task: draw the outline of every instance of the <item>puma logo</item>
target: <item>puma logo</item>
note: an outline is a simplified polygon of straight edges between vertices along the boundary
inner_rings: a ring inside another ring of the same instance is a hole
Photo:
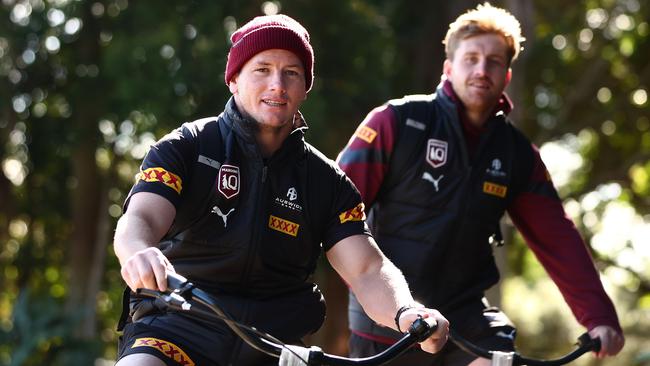
[[[433,176],[428,172],[424,172],[422,178],[423,179],[428,181],[432,183],[433,184],[436,191],[437,193],[439,190],[439,183],[444,176],[445,175],[440,175],[437,179],[433,178]]]
[[[516,330],[512,330],[509,335],[506,332],[502,331],[497,332],[496,335],[503,338],[507,338],[514,341]]]
[[[222,219],[224,223],[224,228],[227,227],[227,221],[228,215],[234,211],[235,209],[236,208],[231,208],[228,212],[224,214],[218,206],[214,206],[212,209],[211,213],[215,213],[222,218]]]

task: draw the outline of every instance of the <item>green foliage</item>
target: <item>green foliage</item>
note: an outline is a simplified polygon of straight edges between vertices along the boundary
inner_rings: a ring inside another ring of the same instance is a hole
[[[250,18],[275,7],[301,21],[310,32],[316,56],[316,83],[302,109],[310,128],[307,139],[333,158],[371,107],[407,93],[430,93],[439,80],[444,53],[441,43],[449,21],[477,1],[431,2],[412,3],[402,0],[248,1],[4,0],[0,7],[0,224],[0,363],[36,365],[91,364],[95,358],[114,358],[117,333],[113,330],[121,309],[122,284],[118,264],[109,244],[111,233],[140,162],[151,143],[182,122],[219,113],[230,95],[223,81],[230,32]],[[650,122],[647,113],[650,78],[648,63],[650,5],[644,0],[592,0],[580,1],[494,1],[495,5],[517,8],[527,40],[522,58],[516,63],[511,95],[516,99],[517,124],[541,146],[550,141],[582,162],[574,168],[559,167],[556,172],[572,172],[559,188],[577,225],[591,246],[599,266],[616,290],[617,305],[630,312],[623,318],[631,348],[623,363],[647,364],[646,344],[648,319],[639,314],[648,309],[650,266],[643,255],[631,255],[642,248],[624,233],[603,230],[610,217],[632,209],[629,221],[645,223],[650,205]],[[512,274],[521,281],[509,296],[536,296],[544,273],[519,237],[507,250]],[[558,313],[567,314],[565,308],[539,312],[540,332],[559,334],[567,329]],[[560,344],[538,342],[540,355]],[[78,290],[96,306],[83,305],[74,295]],[[93,336],[79,336],[79,329],[94,329]],[[75,318],[69,309],[87,309]],[[536,300],[545,309],[549,302]],[[97,222],[82,221],[95,216]],[[644,260],[621,261],[631,257]]]
[[[100,347],[99,341],[81,342],[75,341],[73,335],[74,330],[80,319],[80,314],[70,316],[62,315],[62,301],[42,295],[32,295],[29,290],[23,290],[16,300],[10,325],[6,326],[9,330],[0,334],[0,358],[3,365],[12,366],[35,364],[91,364],[94,360],[91,350]]]

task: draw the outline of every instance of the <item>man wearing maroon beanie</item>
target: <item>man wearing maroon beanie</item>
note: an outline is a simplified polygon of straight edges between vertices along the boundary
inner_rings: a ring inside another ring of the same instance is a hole
[[[432,317],[438,322],[437,331],[420,345],[424,351],[437,352],[447,340],[448,322],[438,312],[415,303],[402,274],[380,251],[368,231],[360,195],[349,179],[331,161],[304,140],[306,124],[298,109],[312,86],[314,58],[308,32],[296,21],[285,15],[256,17],[234,32],[224,79],[233,95],[220,115],[186,123],[162,138],[152,147],[142,163],[140,173],[124,204],[124,213],[118,222],[114,240],[115,252],[121,264],[121,274],[128,287],[125,294],[117,365],[161,366],[166,365],[277,365],[278,360],[253,349],[239,339],[224,322],[199,321],[186,315],[167,311],[158,304],[133,292],[137,289],[163,290],[167,289],[167,273],[177,272],[217,299],[222,309],[235,320],[270,334],[287,343],[299,344],[304,336],[317,330],[325,318],[325,305],[318,287],[309,281],[321,251],[356,294],[365,310],[376,322],[397,330],[404,330],[418,317]]]

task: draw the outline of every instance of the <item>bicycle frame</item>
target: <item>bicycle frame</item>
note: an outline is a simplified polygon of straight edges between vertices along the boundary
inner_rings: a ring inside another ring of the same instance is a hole
[[[358,365],[369,366],[381,365],[398,357],[410,347],[428,338],[436,329],[435,320],[419,318],[409,328],[407,333],[393,345],[377,355],[365,358],[349,358],[326,353],[317,347],[307,348],[285,344],[272,336],[237,322],[227,315],[218,305],[212,296],[198,288],[182,276],[174,273],[168,273],[168,290],[164,292],[138,288],[137,293],[162,300],[170,310],[181,312],[193,317],[205,320],[223,320],[237,336],[253,348],[268,355],[278,358],[280,366],[295,366],[306,365],[323,366],[327,365],[338,366]],[[515,352],[506,353],[483,349],[464,339],[454,331],[450,330],[449,339],[466,352],[474,355],[492,360],[492,366],[560,366],[572,361],[589,351],[599,351],[600,343],[598,339],[591,339],[586,332],[578,340],[578,347],[568,354],[553,360],[539,360],[524,357]],[[204,306],[208,310],[200,308],[197,304]]]

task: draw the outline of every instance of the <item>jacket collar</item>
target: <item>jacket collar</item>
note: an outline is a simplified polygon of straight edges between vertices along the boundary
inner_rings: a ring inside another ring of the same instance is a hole
[[[259,155],[259,149],[255,137],[255,131],[257,127],[257,122],[249,118],[244,117],[240,112],[235,102],[234,97],[231,97],[226,104],[223,115],[225,123],[235,135],[240,142],[240,145],[246,154],[251,154],[254,150]],[[296,148],[304,146],[304,135],[308,127],[303,115],[298,111],[294,118],[294,125],[293,129],[280,148],[272,158],[273,161],[277,157],[284,156],[289,152],[295,151]]]

